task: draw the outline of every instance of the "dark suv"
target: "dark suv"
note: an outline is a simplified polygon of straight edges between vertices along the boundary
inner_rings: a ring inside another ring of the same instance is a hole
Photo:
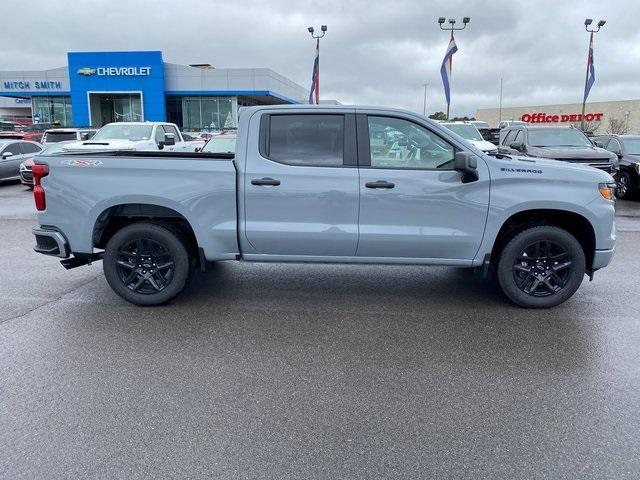
[[[604,148],[618,157],[619,161],[619,166],[617,195],[621,198],[630,198],[640,192],[640,135],[611,135],[601,135],[593,137],[594,143],[598,146]]]
[[[500,138],[499,152],[504,154],[523,155],[534,157],[541,157],[592,166],[614,175],[618,169],[618,156],[602,148],[595,146],[583,132],[573,127],[538,126],[519,125],[505,128],[501,131]]]

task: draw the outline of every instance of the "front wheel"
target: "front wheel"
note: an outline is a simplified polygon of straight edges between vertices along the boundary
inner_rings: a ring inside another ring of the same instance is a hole
[[[527,229],[515,235],[502,250],[498,266],[498,280],[503,291],[510,300],[521,307],[532,308],[549,308],[561,304],[573,295],[580,285],[584,277],[586,268],[585,256],[582,247],[575,237],[565,230],[551,226],[540,226]]]
[[[181,292],[187,281],[190,270],[189,255],[186,246],[174,232],[160,225],[143,222],[129,225],[118,231],[107,243],[103,263],[103,270],[108,283],[117,294],[126,300],[137,305],[149,306],[167,303]]]
[[[631,176],[628,172],[624,171],[620,171],[617,176],[617,180],[616,197],[623,199],[627,199],[631,197],[634,192],[634,190]]]

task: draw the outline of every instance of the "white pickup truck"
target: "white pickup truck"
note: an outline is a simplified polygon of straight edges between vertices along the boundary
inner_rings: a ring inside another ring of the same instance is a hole
[[[156,151],[160,150],[171,151],[187,151],[189,146],[184,140],[178,128],[175,124],[163,122],[117,122],[104,125],[90,140],[68,143],[63,150],[73,152],[100,151]]]

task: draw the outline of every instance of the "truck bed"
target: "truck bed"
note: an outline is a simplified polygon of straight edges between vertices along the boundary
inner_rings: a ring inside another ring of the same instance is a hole
[[[43,226],[51,225],[65,233],[71,253],[92,253],[102,219],[116,212],[125,216],[127,211],[143,209],[150,205],[160,208],[166,214],[184,217],[191,225],[199,245],[208,260],[233,259],[238,254],[237,227],[236,171],[233,154],[213,154],[189,152],[110,152],[72,153],[37,157],[37,162],[49,165],[49,174],[41,180],[46,194],[46,210],[38,214],[38,223]]]

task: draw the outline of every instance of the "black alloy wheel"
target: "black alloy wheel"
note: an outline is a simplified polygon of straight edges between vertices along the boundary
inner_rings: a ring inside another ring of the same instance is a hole
[[[513,264],[513,275],[517,286],[523,293],[536,297],[544,297],[556,294],[565,287],[573,271],[573,261],[565,249],[554,242],[546,240],[541,240],[533,243],[524,248]]]
[[[134,292],[147,295],[162,291],[171,283],[175,270],[175,263],[171,254],[164,245],[156,241],[144,238],[138,238],[121,247],[118,252],[117,271],[123,285]]]
[[[616,196],[623,199],[629,197],[632,191],[631,177],[628,172],[620,171],[617,177]]]
[[[541,225],[528,228],[513,235],[499,254],[497,269],[498,281],[503,292],[510,300],[521,307],[532,308],[548,308],[561,304],[573,295],[582,283],[586,270],[586,262],[585,253],[581,244],[571,233],[559,227],[547,225]]]
[[[134,304],[147,306],[167,303],[182,291],[189,277],[190,271],[190,258],[184,237],[175,229],[170,226],[155,223],[139,222],[124,227],[115,233],[107,243],[103,260],[103,267],[106,279],[113,290],[124,299]]]

